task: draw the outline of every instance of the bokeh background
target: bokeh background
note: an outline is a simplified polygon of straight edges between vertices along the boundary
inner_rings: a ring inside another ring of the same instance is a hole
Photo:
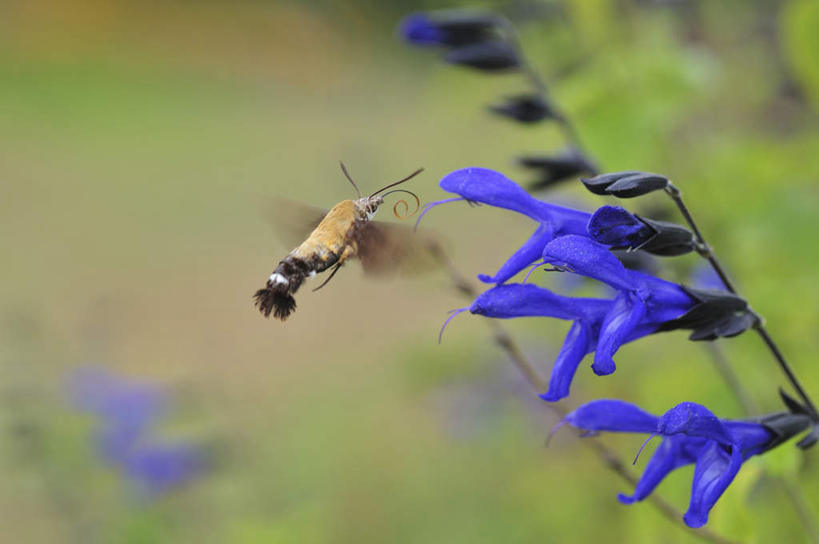
[[[434,53],[407,48],[396,38],[396,24],[410,11],[458,5],[407,1],[180,2],[6,0],[0,4],[0,440],[0,533],[18,542],[645,542],[694,542],[697,538],[664,520],[648,503],[622,507],[614,496],[625,488],[572,433],[559,433],[546,448],[543,441],[556,421],[493,343],[481,318],[461,315],[438,346],[435,335],[448,310],[465,305],[442,272],[406,279],[371,281],[352,263],[321,292],[301,291],[297,313],[285,324],[264,320],[249,298],[288,249],[277,241],[265,204],[275,194],[326,208],[352,194],[336,163],[343,158],[366,192],[426,166],[411,187],[427,201],[442,197],[436,180],[455,168],[485,165],[527,182],[513,156],[561,148],[560,133],[552,127],[525,128],[487,115],[484,105],[526,88],[519,75],[487,76],[441,64]],[[819,394],[816,219],[819,215],[819,8],[812,0],[726,1],[576,0],[494,5],[518,21],[524,46],[557,101],[575,121],[585,145],[607,170],[638,169],[665,173],[680,186],[710,240],[813,394]],[[163,390],[172,402],[154,432],[166,440],[196,444],[208,459],[185,483],[149,497],[98,452],[99,417],[72,401],[71,378],[90,364],[126,381]],[[615,375],[599,379],[582,365],[566,408],[600,397],[625,398],[659,413],[682,401],[702,402],[723,417],[743,417],[740,405],[719,377],[704,348],[673,332],[623,347]],[[790,444],[747,464],[713,512],[709,528],[742,541],[804,541],[804,528],[780,482],[797,482],[809,510],[819,505],[816,451],[801,454]],[[429,213],[424,223],[439,234],[464,273],[492,272],[532,230],[527,219],[497,210],[455,205]],[[775,390],[784,381],[757,337],[749,334],[721,343],[734,369],[765,412],[781,409]],[[532,318],[506,324],[545,376],[569,324]],[[682,511],[687,507],[691,467],[670,476],[658,490]],[[546,196],[588,210],[607,202],[584,192],[575,180]],[[630,460],[643,438],[611,435],[605,441]],[[686,277],[697,260],[690,256],[665,269],[669,278]],[[639,475],[655,442],[633,470]],[[668,206],[651,198],[634,206]]]

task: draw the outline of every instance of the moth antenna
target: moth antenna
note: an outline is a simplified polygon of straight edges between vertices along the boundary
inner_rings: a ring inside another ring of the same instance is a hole
[[[452,314],[446,319],[441,328],[439,334],[438,339],[438,343],[441,344],[443,334],[445,329],[452,319],[453,319],[458,315],[468,310],[468,307],[452,310],[448,313]]]
[[[424,171],[424,168],[420,168],[406,177],[396,182],[390,184],[374,192],[370,197],[372,197],[378,194],[387,189],[391,188],[407,181],[411,179],[419,174]]]
[[[406,219],[416,214],[420,208],[420,199],[416,194],[410,191],[401,189],[395,189],[381,195],[385,197],[392,193],[401,192],[411,195],[416,200],[416,209],[411,213],[407,213],[409,209],[408,203],[403,199],[397,201],[393,207],[393,212],[396,218],[401,219]],[[404,208],[404,215],[399,214],[398,209],[399,204],[403,204]]]
[[[362,197],[361,191],[349,173],[345,165],[342,161],[339,161],[340,166],[342,171],[347,179],[353,186],[357,192],[357,195],[359,199]]]
[[[342,265],[340,264],[336,264],[329,276],[322,284],[312,290],[313,292],[317,291],[329,283],[329,282],[337,272],[340,268]]]

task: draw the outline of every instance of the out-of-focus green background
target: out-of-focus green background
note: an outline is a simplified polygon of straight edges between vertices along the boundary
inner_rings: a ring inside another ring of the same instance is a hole
[[[285,542],[693,542],[697,539],[661,518],[649,504],[621,506],[614,495],[627,489],[568,431],[543,444],[554,419],[491,341],[480,318],[459,316],[439,347],[435,336],[447,310],[465,305],[440,272],[409,280],[367,281],[356,263],[346,267],[323,292],[299,292],[299,311],[285,324],[261,318],[249,299],[288,249],[277,242],[264,210],[268,198],[277,194],[325,208],[352,194],[336,163],[343,158],[366,191],[425,166],[427,171],[410,185],[427,201],[443,196],[435,183],[445,173],[464,166],[490,166],[526,182],[511,160],[516,153],[553,151],[562,145],[557,130],[520,126],[490,117],[482,108],[500,96],[526,89],[517,75],[490,77],[442,65],[432,52],[408,49],[395,38],[395,26],[408,11],[444,6],[431,2],[178,2],[9,0],[0,4],[0,477],[0,533],[16,542]],[[819,212],[819,5],[813,1],[578,1],[546,2],[536,18],[521,1],[507,6],[509,15],[529,13],[520,25],[524,45],[558,101],[577,123],[582,139],[607,170],[636,169],[663,172],[674,179],[742,290],[763,315],[809,390],[819,395],[819,302],[816,222]],[[176,403],[163,432],[212,444],[212,465],[206,475],[154,502],[136,501],[115,471],[100,461],[89,438],[94,419],[75,410],[65,396],[65,376],[89,362],[169,389]],[[701,347],[676,333],[651,337],[621,349],[615,375],[597,379],[583,363],[566,408],[599,397],[621,397],[659,413],[684,400],[703,403],[723,417],[742,417],[742,411]],[[797,481],[811,509],[819,505],[816,450],[800,456],[791,444],[747,464],[714,510],[709,528],[742,541],[803,541],[804,531],[778,479]],[[443,234],[457,264],[465,273],[492,272],[532,230],[528,220],[501,211],[455,205],[430,213],[425,224]],[[757,338],[748,334],[722,343],[733,366],[764,411],[779,410],[776,389],[784,381]],[[542,373],[547,376],[568,324],[534,319],[506,323]],[[675,472],[659,489],[681,512],[687,507],[691,467]],[[551,196],[590,209],[603,203],[571,182]],[[644,438],[612,435],[605,441],[629,460]],[[668,273],[676,278],[696,261],[689,257]],[[633,470],[640,474],[654,443]]]

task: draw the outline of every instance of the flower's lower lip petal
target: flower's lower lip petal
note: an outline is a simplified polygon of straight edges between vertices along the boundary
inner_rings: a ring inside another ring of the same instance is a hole
[[[616,368],[612,358],[621,345],[626,342],[632,332],[639,324],[645,315],[646,309],[642,301],[629,293],[624,293],[619,294],[604,321],[600,334],[600,339],[595,352],[595,360],[592,366],[594,372],[598,375],[605,375],[613,373]]]
[[[559,400],[568,396],[571,383],[580,363],[588,351],[590,340],[590,330],[580,321],[576,321],[570,329],[559,354],[554,364],[548,391],[540,396],[545,400],[552,402]]]
[[[735,477],[742,463],[742,457],[738,447],[733,447],[730,454],[726,452],[720,444],[714,441],[708,441],[701,451],[697,459],[693,480],[690,505],[688,510],[684,516],[684,520],[690,527],[700,527],[708,521],[708,513],[725,490]]]
[[[638,499],[634,498],[634,495],[630,496],[622,493],[617,494],[617,500],[623,504],[633,504],[634,502],[638,502]]]

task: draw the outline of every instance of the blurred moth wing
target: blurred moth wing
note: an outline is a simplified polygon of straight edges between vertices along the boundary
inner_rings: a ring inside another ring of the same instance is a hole
[[[298,201],[280,197],[273,197],[261,208],[261,212],[273,228],[273,232],[278,240],[289,249],[299,246],[316,229],[327,214],[329,210],[308,205]]]
[[[381,276],[392,274],[412,274],[424,272],[435,268],[438,264],[437,256],[439,244],[436,238],[424,230],[414,231],[411,227],[378,221],[372,221],[362,228],[358,235],[358,257],[366,274]]]

